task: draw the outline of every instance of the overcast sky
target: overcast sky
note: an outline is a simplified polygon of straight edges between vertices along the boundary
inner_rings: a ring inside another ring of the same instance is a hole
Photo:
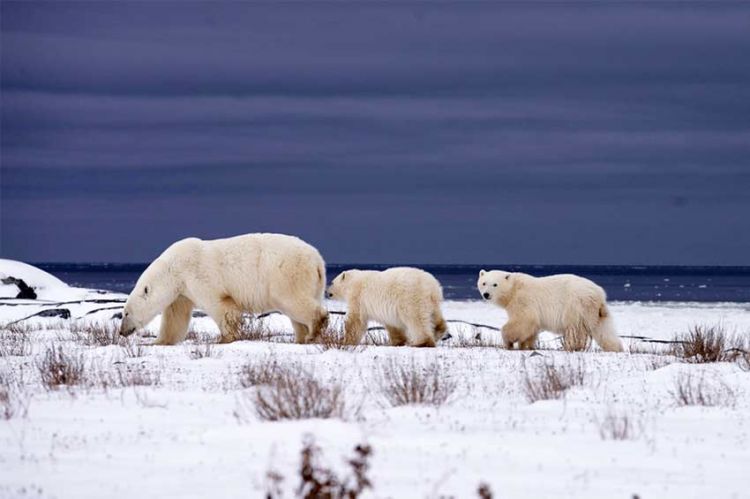
[[[170,243],[185,236],[212,238],[262,230],[296,234],[317,246],[331,263],[513,263],[750,265],[750,4],[543,3],[149,3],[2,3],[2,145],[0,255],[28,261],[148,262]]]

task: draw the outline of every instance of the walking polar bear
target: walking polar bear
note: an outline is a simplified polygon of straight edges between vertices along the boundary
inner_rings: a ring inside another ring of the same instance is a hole
[[[348,344],[359,344],[367,327],[368,319],[384,324],[392,346],[408,345],[418,347],[434,347],[448,329],[440,308],[443,297],[441,285],[432,275],[419,269],[406,267],[397,267],[381,271],[348,270],[338,275],[328,289],[328,298],[346,301],[348,309],[345,321],[345,339]]]
[[[517,341],[521,349],[533,349],[539,332],[545,330],[562,335],[565,350],[580,350],[586,348],[592,337],[604,351],[622,352],[623,348],[621,342],[614,329],[611,317],[606,304],[606,294],[602,288],[589,280],[578,276],[566,274],[538,278],[522,273],[511,273],[499,270],[488,271],[480,270],[477,286],[484,299],[494,302],[508,312],[508,320],[501,330],[506,348],[512,348]]]
[[[261,313],[277,309],[291,319],[297,342],[302,343],[314,341],[327,322],[328,314],[322,303],[326,279],[325,263],[316,249],[298,238],[280,234],[260,233],[206,241],[195,238],[184,239],[173,244],[162,253],[140,276],[124,307],[120,333],[126,336],[147,325],[157,314],[162,313],[162,322],[156,344],[165,345],[176,344],[185,338],[194,306],[203,309],[219,326],[222,343],[236,340],[243,312]]]

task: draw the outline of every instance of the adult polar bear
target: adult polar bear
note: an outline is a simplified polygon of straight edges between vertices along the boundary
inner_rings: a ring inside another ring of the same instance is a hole
[[[184,239],[171,245],[140,276],[124,307],[120,334],[126,336],[149,323],[157,314],[162,313],[162,323],[156,345],[174,345],[185,338],[194,306],[203,309],[219,326],[222,342],[230,342],[236,339],[243,312],[261,313],[277,309],[291,319],[298,344],[313,341],[327,322],[328,314],[322,303],[326,280],[324,260],[316,249],[298,238],[280,234],[260,233],[206,241],[195,238]]]
[[[592,337],[603,350],[619,352],[623,350],[621,342],[615,332],[606,302],[606,295],[603,289],[588,279],[568,274],[555,275],[539,278],[521,273],[511,273],[499,270],[488,271],[480,270],[477,286],[484,299],[492,301],[507,311],[508,319],[501,332],[507,349],[512,347],[517,341],[522,349],[533,349],[538,333],[543,329],[563,336],[563,344],[566,350],[580,350],[586,347]]]

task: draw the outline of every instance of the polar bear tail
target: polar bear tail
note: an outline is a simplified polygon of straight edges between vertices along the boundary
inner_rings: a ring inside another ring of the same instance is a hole
[[[622,343],[615,330],[614,323],[606,305],[607,304],[602,304],[599,310],[599,315],[600,319],[598,325],[592,330],[592,336],[597,343],[604,351],[617,352],[622,352],[623,348]]]

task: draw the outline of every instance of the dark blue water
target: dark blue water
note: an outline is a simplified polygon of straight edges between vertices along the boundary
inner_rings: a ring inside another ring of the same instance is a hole
[[[482,268],[490,269],[496,268],[527,273],[538,276],[560,273],[572,273],[584,276],[604,287],[610,300],[655,301],[750,302],[750,267],[592,266],[514,265],[417,265],[433,274],[442,283],[445,299],[480,299],[475,287],[478,271]],[[146,268],[146,264],[43,264],[37,265],[71,285],[129,293],[141,272]],[[349,268],[384,269],[388,265],[328,265],[328,279]]]

